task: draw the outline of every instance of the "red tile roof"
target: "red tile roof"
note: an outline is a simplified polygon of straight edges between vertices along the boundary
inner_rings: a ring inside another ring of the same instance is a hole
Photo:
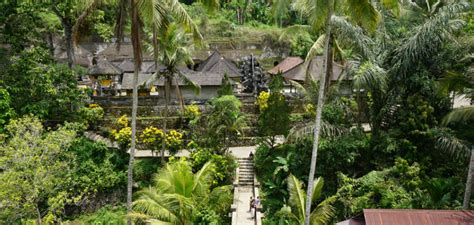
[[[423,210],[401,209],[363,209],[366,225],[474,225],[474,210]]]
[[[290,70],[296,67],[304,62],[304,60],[299,57],[288,57],[286,58],[276,66],[267,72],[274,75],[280,73],[285,73]]]

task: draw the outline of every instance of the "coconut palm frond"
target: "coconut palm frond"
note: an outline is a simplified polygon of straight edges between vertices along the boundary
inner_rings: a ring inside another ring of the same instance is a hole
[[[313,188],[312,203],[314,204],[320,198],[322,194],[322,190],[324,185],[324,179],[322,177],[318,177],[320,178],[314,179],[313,184]]]
[[[459,139],[452,134],[448,132],[442,131],[437,134],[436,139],[436,145],[437,149],[444,151],[458,158],[468,158],[470,155],[470,149],[466,146],[465,142]]]
[[[156,82],[163,78],[163,75],[158,72],[153,73],[148,79],[146,79],[142,85],[144,84],[146,87],[150,87]]]
[[[294,10],[300,13],[303,17],[307,18],[308,23],[312,29],[312,31],[316,31],[324,26],[326,22],[326,15],[328,14],[328,10],[327,3],[325,0],[294,0],[293,4],[292,6]]]
[[[211,184],[212,176],[214,165],[213,163],[209,162],[208,161],[194,176],[194,184],[192,188],[193,192],[204,194],[208,194],[204,191],[208,190]]]
[[[275,213],[275,217],[283,219],[288,219],[296,222],[299,221],[297,217],[292,212],[292,208],[290,206],[284,205],[280,210]]]
[[[288,201],[289,205],[297,212],[292,212],[299,218],[304,218],[305,210],[305,202],[306,194],[302,187],[302,184],[294,175],[290,174],[287,179],[288,191],[290,197],[289,197]]]
[[[376,30],[377,26],[381,19],[381,15],[375,8],[369,0],[357,0],[359,1],[351,0],[346,1],[347,5],[346,11],[352,20],[359,24],[367,30],[373,32]]]
[[[140,197],[135,201],[133,202],[133,206],[134,212],[138,215],[143,218],[148,217],[148,219],[151,218],[159,219],[169,221],[177,221],[177,216],[167,207],[166,203],[165,198],[162,194],[158,193],[156,189],[150,188],[137,193]]]
[[[314,122],[300,126],[295,126],[291,128],[289,133],[287,139],[290,142],[297,142],[303,140],[303,139],[312,138],[312,137],[314,133]],[[321,135],[324,137],[329,137],[333,138],[339,136],[348,132],[348,129],[335,126],[331,124],[324,121],[322,121],[321,126]]]
[[[324,42],[326,38],[326,35],[324,34],[322,35],[320,35],[316,41],[313,44],[309,50],[306,56],[305,61],[309,61],[315,57],[315,56],[320,54],[323,52],[324,46]]]
[[[299,96],[301,96],[303,101],[306,102],[311,102],[311,99],[309,91],[307,91],[305,87],[301,84],[295,81],[291,80],[289,81],[291,84],[295,89],[296,89]]]
[[[161,0],[166,3],[169,8],[169,12],[170,12],[176,17],[174,17],[179,23],[184,25],[188,31],[189,31],[193,34],[194,40],[196,43],[200,43],[203,39],[203,38],[197,26],[189,15],[186,11],[181,3],[177,0]]]
[[[234,188],[230,185],[226,185],[226,186],[217,187],[213,189],[209,195],[209,206],[210,204],[211,208],[217,212],[224,212],[228,210],[228,206],[232,204],[233,200],[233,194],[232,189]]]
[[[140,14],[144,21],[148,27],[152,27],[159,30],[161,28],[163,28],[164,22],[167,18],[167,14],[166,5],[162,4],[161,0],[139,0],[138,6],[140,11]]]
[[[385,91],[387,88],[387,73],[384,69],[373,63],[367,61],[361,64],[358,69],[353,78],[353,83],[355,88],[360,89],[367,89],[370,91],[376,90]]]
[[[335,214],[335,210],[333,206],[332,207],[333,202],[337,199],[335,197],[331,197],[318,204],[318,206],[311,212],[310,219],[310,224],[313,225],[320,225],[329,224],[329,223]]]
[[[348,22],[344,17],[334,16],[331,18],[331,22],[334,28],[333,32],[337,34],[339,39],[343,40],[354,45],[361,52],[362,56],[372,61],[376,61],[376,57],[373,51],[375,44],[373,40],[369,36],[365,35],[363,29],[357,26],[355,26]]]
[[[182,80],[185,85],[191,87],[192,91],[193,89],[195,93],[197,95],[199,95],[201,90],[201,86],[187,77],[185,75],[178,71],[178,73],[177,73],[180,80]]]
[[[396,49],[395,63],[397,66],[396,70],[403,76],[405,76],[407,71],[421,60],[428,58],[432,55],[439,51],[445,41],[453,39],[452,34],[460,29],[465,23],[461,20],[457,20],[462,14],[464,12],[470,9],[469,3],[463,2],[458,2],[460,3],[448,4],[438,9],[438,12],[428,19],[422,24],[414,29],[412,34]]]
[[[468,107],[464,107],[455,109],[446,115],[443,119],[443,124],[448,124],[456,122],[460,122],[465,121],[474,120],[474,106],[470,106]]]

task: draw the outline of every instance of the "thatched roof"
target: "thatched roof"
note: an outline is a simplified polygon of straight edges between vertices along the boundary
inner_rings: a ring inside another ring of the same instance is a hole
[[[165,68],[165,66],[160,64],[159,63],[156,70],[155,65],[155,63],[150,63],[152,64],[149,64],[145,70],[144,71],[144,72],[149,73],[154,73],[158,70],[159,72],[160,70]]]
[[[268,71],[269,74],[275,75],[279,73],[285,73],[303,63],[305,61],[299,57],[288,57],[286,58],[276,66]]]
[[[215,73],[222,74],[226,73],[229,77],[240,77],[242,76],[239,70],[231,61],[224,58],[221,54],[216,51],[211,55],[197,68],[197,71]]]
[[[202,87],[211,86],[218,86],[222,85],[223,74],[210,73],[206,73],[189,70],[185,70],[181,72],[189,79]],[[122,89],[129,90],[133,89],[133,73],[124,73],[122,84]],[[140,73],[138,79],[138,85],[144,85],[154,75],[150,73]],[[157,86],[164,86],[164,80],[162,77],[160,80],[154,81],[153,80],[152,85]],[[179,86],[187,86],[182,80],[178,80]]]
[[[133,48],[131,44],[122,44],[120,50],[121,51],[117,51],[116,46],[116,44],[110,44],[110,45],[98,54],[98,55],[106,58],[111,61],[118,61],[126,59],[133,59]],[[152,55],[145,51],[143,51],[143,60],[148,61],[149,61],[153,60]]]
[[[124,59],[124,60],[120,62],[120,61],[113,63],[124,72],[129,73],[133,73],[134,71],[134,66],[135,68],[134,61],[131,59]],[[154,62],[144,61],[141,66],[141,72],[147,72],[151,65],[154,65]]]
[[[88,73],[90,75],[118,75],[122,74],[122,70],[108,61],[102,58],[102,59],[97,60],[97,63],[89,68]]]
[[[305,62],[298,65],[297,66],[290,69],[283,73],[282,74],[285,79],[290,80],[301,81],[305,81],[306,79],[306,75],[308,64],[308,63],[312,63],[310,65],[310,73],[314,80],[319,80],[320,75],[323,73],[323,63],[324,61],[322,56],[316,56],[314,59],[309,62]],[[337,81],[343,70],[343,66],[335,62],[333,62],[331,81]]]
[[[74,50],[74,59],[73,61],[75,65],[83,66],[84,67],[88,67],[91,65],[93,54],[85,48],[79,45]],[[55,51],[55,58],[60,62],[67,62],[67,53],[65,49],[61,48],[56,48]]]

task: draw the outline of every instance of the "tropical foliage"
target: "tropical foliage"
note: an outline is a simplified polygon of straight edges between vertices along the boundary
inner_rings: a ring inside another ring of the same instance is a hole
[[[232,196],[230,186],[224,186],[216,187],[211,189],[212,179],[212,169],[214,165],[210,163],[205,164],[200,170],[195,173],[192,172],[192,167],[188,161],[180,160],[173,163],[169,163],[157,173],[154,179],[154,185],[139,192],[139,197],[134,201],[133,206],[134,212],[129,216],[152,223],[155,222],[181,224],[191,224],[198,221],[206,222],[208,224],[221,224],[220,222],[232,201]],[[216,218],[203,216],[204,212],[213,213],[221,216]],[[211,221],[206,221],[206,218],[211,218]]]

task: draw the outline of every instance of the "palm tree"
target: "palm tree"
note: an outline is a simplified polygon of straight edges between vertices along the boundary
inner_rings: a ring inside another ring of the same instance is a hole
[[[474,143],[471,147],[471,150],[469,151],[465,141],[459,139],[453,136],[439,135],[438,138],[438,146],[443,149],[452,154],[456,157],[462,156],[467,157],[470,153],[470,159],[468,169],[468,173],[466,181],[464,197],[463,202],[463,209],[468,210],[469,208],[472,190],[474,171]],[[464,107],[462,108],[455,109],[445,116],[443,120],[444,125],[457,122],[470,121],[474,120],[474,107]]]
[[[178,0],[119,0],[115,32],[118,40],[117,47],[120,50],[120,44],[124,36],[124,28],[129,11],[131,18],[131,35],[134,58],[133,95],[132,93],[132,121],[131,123],[132,129],[129,164],[128,169],[127,198],[127,211],[131,213],[132,207],[133,177],[133,170],[136,142],[136,127],[138,100],[138,76],[142,61],[142,48],[141,43],[142,37],[142,20],[146,21],[145,25],[152,26],[153,31],[157,31],[163,25],[162,21],[170,15],[178,21],[189,26],[194,34],[199,34],[191,19],[181,4]],[[205,1],[205,6],[219,6],[213,1]],[[154,45],[154,53],[156,54],[158,46]],[[132,224],[130,219],[127,222],[128,225]]]
[[[51,10],[59,19],[64,30],[64,33],[66,45],[66,50],[68,65],[71,68],[74,62],[74,45],[78,38],[79,34],[78,30],[80,26],[84,23],[89,15],[98,7],[105,4],[110,4],[116,2],[113,0],[72,0],[65,2],[61,3],[61,1],[55,0],[41,0],[48,4]]]
[[[417,18],[418,22],[400,42],[390,43],[391,36],[387,35],[377,35],[373,39],[364,34],[361,28],[350,24],[342,18],[337,17],[333,18],[334,32],[357,49],[360,55],[357,60],[351,61],[348,72],[352,74],[355,88],[367,90],[372,96],[371,117],[372,136],[376,138],[385,121],[390,119],[390,110],[399,106],[401,96],[406,90],[404,83],[411,74],[410,69],[438,53],[445,42],[451,38],[462,26],[463,22],[458,19],[470,7],[468,3],[459,2],[457,3],[437,5],[429,8],[437,10],[432,10],[421,18]],[[438,148],[448,150],[456,155],[468,155],[468,149],[463,141],[439,129],[438,140]],[[470,107],[453,112],[447,116],[444,122],[472,117],[473,113],[469,113]],[[472,175],[468,175],[465,196],[470,196],[468,188],[472,187]],[[417,8],[416,3],[408,2],[401,5],[406,8]],[[465,197],[465,203],[469,201],[469,197]],[[472,166],[469,170],[472,174]]]
[[[332,47],[334,40],[334,35],[332,31],[332,17],[333,19],[336,4],[334,0],[325,1],[319,0],[295,0],[294,8],[308,18],[308,23],[314,31],[324,26],[325,31],[324,38],[324,64],[323,69],[324,73],[320,77],[318,100],[315,122],[313,147],[308,181],[305,220],[305,225],[310,225],[311,207],[311,201],[313,189],[313,181],[315,172],[318,148],[321,123],[321,117],[325,96],[325,91],[329,85],[325,82],[331,77],[333,56]],[[349,18],[357,23],[362,25],[372,31],[375,29],[381,16],[369,1],[360,1],[348,0],[336,5],[345,5],[347,7],[342,10]],[[318,38],[306,58],[306,61],[311,60],[316,52],[316,48],[321,45],[322,38]]]
[[[197,172],[193,175],[190,163],[182,160],[173,163],[169,163],[158,172],[154,179],[154,185],[137,193],[139,197],[134,201],[133,206],[134,212],[129,214],[131,217],[141,219],[151,223],[162,224],[177,224],[184,225],[193,224],[199,211],[203,207],[207,207],[216,212],[225,212],[233,201],[231,190],[231,186],[222,186],[211,189],[213,169],[214,165],[208,162]]]
[[[240,110],[242,103],[233,95],[225,95],[211,100],[211,111],[208,117],[208,127],[210,132],[212,136],[216,136],[223,139],[224,145],[224,149],[226,152],[229,148],[232,140],[236,138],[243,133],[243,129],[246,125],[246,117],[242,114]]]
[[[290,220],[296,222],[296,224],[302,225],[305,224],[305,217],[306,201],[305,196],[306,194],[302,186],[302,182],[295,177],[296,176],[290,174],[287,180],[289,197],[288,202],[289,206],[285,206],[277,212],[276,216]],[[331,205],[335,198],[328,198],[317,205],[310,214],[310,224],[313,225],[328,224],[335,213],[334,209]],[[310,204],[315,204],[317,200],[321,197],[323,188],[324,182],[323,178],[314,179],[312,187],[313,189],[313,194],[310,200]]]
[[[168,114],[168,108],[170,100],[171,91],[171,87],[175,85],[176,95],[180,101],[181,110],[184,110],[184,103],[179,86],[180,85],[180,81],[187,85],[191,86],[198,94],[200,90],[200,86],[192,81],[182,73],[178,67],[193,63],[190,52],[190,46],[183,30],[175,23],[168,24],[158,32],[159,36],[157,36],[157,49],[162,50],[157,53],[156,58],[165,68],[164,70],[156,71],[152,77],[146,82],[149,83],[163,79],[165,89],[164,90],[165,103],[164,118],[164,126],[163,126],[165,137],[163,138],[161,154],[162,161],[164,161],[164,155],[166,134]]]
[[[474,120],[474,107],[466,107],[455,109],[445,116],[443,120],[443,124],[447,125],[447,124],[456,122],[469,121]],[[470,155],[470,159],[468,169],[468,173],[466,181],[464,197],[463,202],[463,209],[468,210],[469,208],[472,190],[473,182],[472,180],[474,175],[474,143],[471,148]],[[452,152],[458,155],[462,154],[467,155],[468,147],[461,141],[456,138],[451,138],[449,139],[440,137],[438,140],[443,149],[447,149]],[[458,143],[457,145],[453,145],[452,143]]]

